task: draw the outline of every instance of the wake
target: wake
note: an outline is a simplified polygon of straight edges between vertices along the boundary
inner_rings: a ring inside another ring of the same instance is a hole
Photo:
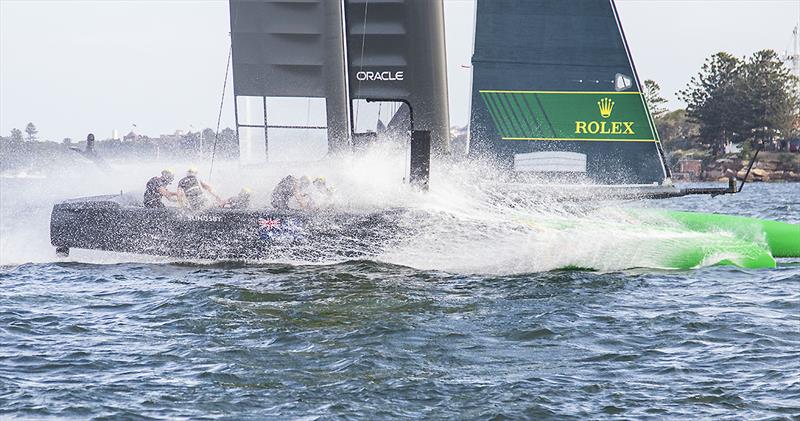
[[[223,197],[234,195],[244,186],[253,189],[253,206],[266,205],[272,188],[287,174],[325,177],[333,188],[335,209],[368,213],[407,209],[395,221],[400,237],[390,243],[378,245],[381,251],[366,257],[377,262],[423,269],[465,273],[498,274],[528,273],[573,268],[611,271],[635,268],[673,269],[684,268],[685,262],[676,263],[676,256],[705,248],[696,258],[698,267],[745,258],[741,253],[758,253],[731,235],[692,232],[664,218],[630,211],[636,207],[603,200],[575,203],[562,202],[541,192],[509,197],[496,188],[504,182],[503,174],[487,162],[432,161],[431,190],[426,193],[414,190],[405,183],[407,157],[399,148],[388,145],[373,148],[361,154],[307,164],[277,163],[256,167],[241,167],[235,163],[215,163],[213,178],[207,178],[210,162],[198,162],[201,178],[208,180]],[[104,171],[88,164],[78,171],[74,168],[47,167],[45,176],[38,178],[0,178],[3,199],[0,203],[0,265],[60,261],[49,242],[49,214],[53,204],[65,199],[122,192],[141,195],[145,182],[165,167],[172,167],[180,177],[190,162],[156,162],[131,165],[111,162],[110,170]],[[340,240],[327,246],[326,260],[294,259],[277,262],[292,264],[329,264],[347,260],[374,245],[360,245],[350,240],[347,232],[341,232]],[[177,261],[167,258],[76,249],[68,260],[102,264],[128,262],[165,263]]]

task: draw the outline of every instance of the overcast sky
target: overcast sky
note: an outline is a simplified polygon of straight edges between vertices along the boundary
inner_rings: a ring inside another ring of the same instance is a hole
[[[228,5],[226,0],[50,0],[0,0],[0,133],[7,136],[12,128],[23,129],[30,120],[36,124],[43,139],[59,141],[65,137],[81,139],[92,130],[101,138],[109,137],[114,129],[124,134],[137,124],[137,132],[154,135],[181,129],[215,127],[228,49]],[[672,109],[681,106],[675,95],[699,69],[704,59],[715,52],[726,51],[741,56],[769,47],[783,53],[790,45],[792,28],[800,21],[800,0],[616,0],[640,76],[658,81]],[[445,0],[451,123],[465,126],[468,116],[470,70],[460,66],[470,62],[474,0]],[[223,127],[233,125],[233,109],[229,94],[223,114]]]

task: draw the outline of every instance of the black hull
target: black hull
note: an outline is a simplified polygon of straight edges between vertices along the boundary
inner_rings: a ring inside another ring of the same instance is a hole
[[[62,251],[72,248],[89,249],[195,259],[249,259],[321,261],[333,259],[359,258],[379,254],[384,248],[401,240],[403,236],[398,223],[407,211],[393,210],[370,213],[321,211],[313,212],[296,211],[211,209],[199,213],[176,208],[149,209],[129,202],[122,196],[98,196],[67,201],[54,206],[51,217],[51,243]]]

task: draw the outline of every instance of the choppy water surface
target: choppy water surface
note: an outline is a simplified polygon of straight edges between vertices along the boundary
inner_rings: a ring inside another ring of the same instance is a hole
[[[100,264],[77,261],[56,262],[46,247],[39,263],[7,262],[0,270],[0,418],[153,419],[348,417],[370,419],[408,417],[459,418],[686,418],[708,417],[797,419],[800,415],[800,261],[783,260],[777,270],[749,270],[713,266],[690,271],[629,270],[608,272],[556,271],[476,275],[464,272],[421,269],[372,261],[352,261],[328,265],[245,264],[241,263],[205,264],[151,260]],[[744,214],[797,222],[800,202],[797,185],[759,185],[734,198],[693,198],[661,202],[662,206]],[[28,216],[5,209],[5,213],[28,223]],[[4,235],[17,235],[18,229],[6,222]]]

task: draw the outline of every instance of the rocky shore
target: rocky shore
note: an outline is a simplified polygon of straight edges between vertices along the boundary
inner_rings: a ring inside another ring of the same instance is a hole
[[[711,160],[694,157],[687,153],[684,158],[678,159],[673,174],[676,181],[727,181],[729,174],[735,173],[740,178],[745,176],[749,161],[740,157],[727,157]],[[761,152],[748,178],[749,181],[764,182],[800,182],[800,153],[778,152]]]

